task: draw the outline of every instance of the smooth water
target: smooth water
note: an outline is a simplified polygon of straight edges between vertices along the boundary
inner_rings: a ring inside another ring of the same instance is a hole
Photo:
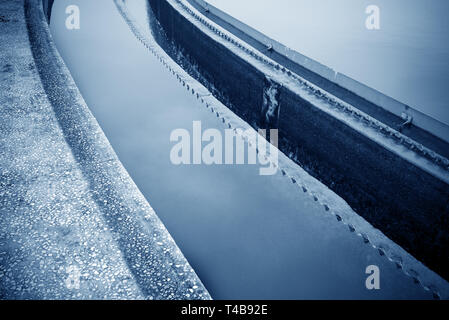
[[[61,0],[55,2],[52,15],[51,30],[58,48],[86,101],[124,165],[167,228],[213,297],[217,299],[242,299],[361,298],[426,297],[423,290],[394,266],[325,211],[322,206],[280,174],[260,177],[257,165],[172,165],[169,156],[173,144],[168,140],[173,129],[182,128],[191,131],[193,120],[201,120],[203,129],[214,128],[224,131],[224,124],[192,96],[134,36],[110,0]],[[365,267],[371,264],[381,265],[386,279],[380,291],[368,291],[365,287]],[[70,4],[78,4],[81,15],[81,30],[67,30],[65,26],[65,7]],[[133,10],[140,14],[146,12],[143,1],[132,0]]]

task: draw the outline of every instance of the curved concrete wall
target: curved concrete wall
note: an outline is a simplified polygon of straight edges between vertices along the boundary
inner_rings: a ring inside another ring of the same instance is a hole
[[[267,123],[263,107],[263,93],[273,83],[264,71],[230,49],[225,42],[212,37],[194,22],[173,6],[171,1],[161,0],[149,0],[149,14],[154,15],[159,22],[151,26],[158,42],[173,58],[204,85],[220,100],[254,127],[277,127],[280,131],[280,147],[282,151],[341,196],[362,216],[389,237],[437,272],[448,278],[449,223],[447,214],[449,210],[449,187],[446,183],[385,148],[357,130],[320,109],[310,100],[302,97],[285,86],[278,84],[280,109],[278,115]]]
[[[12,0],[0,2],[1,9],[7,11],[10,17],[2,26],[0,58],[2,65],[0,81],[2,110],[0,126],[2,156],[0,160],[0,185],[2,189],[0,204],[1,269],[0,278],[0,297],[4,299],[211,299],[208,293],[151,207],[127,173],[83,99],[67,68],[53,43],[47,22],[51,12],[52,0]],[[72,270],[78,270],[78,286],[70,279]]]

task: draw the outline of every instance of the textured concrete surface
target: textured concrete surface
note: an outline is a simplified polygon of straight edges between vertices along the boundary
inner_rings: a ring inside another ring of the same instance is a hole
[[[151,207],[141,194],[121,164],[99,126],[87,107],[52,42],[40,0],[1,0],[0,5],[0,273],[0,299],[209,299],[209,295]]]

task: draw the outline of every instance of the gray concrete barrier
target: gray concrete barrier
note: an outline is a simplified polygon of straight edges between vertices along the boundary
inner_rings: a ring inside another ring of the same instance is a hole
[[[48,24],[53,0],[11,0],[0,2],[1,23],[0,42],[0,100],[2,111],[0,119],[0,262],[0,299],[210,299],[209,294],[156,214],[127,173],[83,99],[73,79],[53,43]]]

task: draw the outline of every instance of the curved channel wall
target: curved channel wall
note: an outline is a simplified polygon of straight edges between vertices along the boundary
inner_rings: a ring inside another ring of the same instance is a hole
[[[228,47],[225,34],[222,41],[212,37],[198,21],[187,18],[178,1],[149,0],[148,12],[158,20],[151,27],[157,41],[171,57],[211,91],[214,95],[238,115],[256,128],[279,128],[280,149],[313,175],[343,198],[364,218],[429,267],[449,280],[449,262],[447,258],[449,251],[449,187],[447,183],[386,148],[347,124],[321,109],[286,86],[271,80],[263,69],[256,66]],[[266,93],[273,88],[276,93],[277,107],[268,118]]]
[[[98,289],[103,295],[93,297],[102,298],[113,296],[120,290],[127,290],[126,284],[135,283],[140,292],[128,292],[125,296],[129,299],[211,299],[209,294],[153,210],[125,170],[99,125],[87,106],[53,42],[48,24],[54,0],[14,0],[14,10],[25,10],[17,16],[24,16],[26,21],[14,21],[19,24],[25,24],[28,34],[30,50],[36,69],[30,69],[43,91],[38,93],[29,92],[28,100],[33,102],[33,94],[43,95],[50,104],[52,111],[48,112],[47,107],[41,104],[38,112],[43,113],[42,118],[29,116],[29,127],[33,127],[35,121],[44,126],[51,128],[46,130],[54,133],[63,136],[61,149],[66,149],[67,144],[75,161],[71,161],[68,171],[81,170],[82,179],[72,181],[76,185],[87,185],[87,194],[70,194],[66,200],[74,203],[73,208],[63,210],[64,215],[102,216],[107,225],[105,233],[109,233],[120,250],[118,256],[125,264],[131,276],[121,279],[107,268],[96,274],[100,278],[112,280],[117,287],[112,291],[103,283],[98,285]],[[63,284],[56,282],[57,288],[50,288],[48,281],[57,272],[65,273],[64,259],[69,258],[72,252],[56,257],[61,265],[43,265],[30,271],[18,264],[12,265],[4,265],[7,270],[5,275],[14,274],[21,290],[1,292],[0,296],[13,299],[27,297],[26,292],[33,292],[32,299],[79,298],[92,298],[91,291],[82,296],[83,291],[77,292],[64,287],[64,276],[60,278]],[[65,251],[64,243],[54,241],[48,233],[52,226],[47,225],[44,229],[32,230],[53,245]],[[73,222],[63,221],[69,234],[80,225],[87,229],[94,226],[83,226],[84,221]],[[24,191],[47,202],[47,190],[29,190]],[[11,259],[30,259],[44,253],[48,248],[38,252],[32,252],[32,257],[15,257],[10,251]],[[45,168],[50,172],[37,177],[44,180],[54,176],[53,168]],[[95,277],[89,274],[80,280],[82,288]],[[76,245],[82,246],[88,240],[80,238],[79,242],[72,243],[70,248],[75,250]],[[50,187],[54,189],[66,182],[60,177]],[[42,144],[43,154],[48,152],[38,135],[33,144]],[[59,211],[51,207],[45,216],[58,215]],[[80,262],[88,268],[94,267],[88,259]],[[11,234],[7,236],[21,239],[21,234]],[[13,215],[15,208],[3,208]],[[104,255],[112,255],[112,245]],[[7,219],[18,219],[21,217],[12,216]],[[59,159],[58,154],[53,154],[54,159]],[[98,248],[84,248],[82,250],[93,250]],[[53,271],[43,272],[45,267]],[[100,244],[102,239],[93,239]],[[43,284],[33,286],[36,281]],[[30,261],[34,265],[40,261]],[[56,226],[61,222],[53,221]],[[50,251],[49,256],[56,255]],[[17,239],[12,242],[21,243]],[[25,144],[27,140],[18,143]],[[8,232],[14,230],[4,229]],[[26,278],[31,275],[31,280]],[[18,81],[15,85],[21,85]],[[46,121],[42,124],[41,119]]]

